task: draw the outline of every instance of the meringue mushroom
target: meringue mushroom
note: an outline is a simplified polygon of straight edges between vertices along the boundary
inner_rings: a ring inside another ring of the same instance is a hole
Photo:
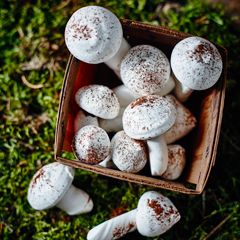
[[[46,165],[36,172],[32,179],[28,190],[28,194],[27,198],[29,203],[34,209],[38,210],[42,210],[50,208],[56,206],[71,215],[86,213],[91,211],[93,207],[93,203],[91,199],[87,193],[82,190],[77,188],[72,185],[72,183],[74,176],[74,169],[56,162]]]
[[[136,173],[143,169],[146,164],[148,158],[147,155],[147,148],[145,142],[138,140],[133,139],[128,136],[124,131],[119,131],[121,132],[116,133],[112,139],[111,142],[112,155],[112,159],[114,163],[120,170],[125,172]]]
[[[188,109],[182,104],[172,95],[167,95],[166,97],[170,99],[171,99],[175,106],[177,111],[175,123],[173,125],[164,135],[165,139],[167,144],[170,144],[180,139],[188,134],[196,125],[197,121],[193,114],[191,113],[189,109]]]
[[[135,209],[133,210],[128,212],[120,215],[104,222],[99,225],[98,225],[89,231],[87,236],[87,240],[107,240],[118,239],[125,235],[126,234],[135,230],[136,230],[136,214],[137,210]]]
[[[171,201],[166,197],[159,193],[154,191],[150,191],[143,194],[139,200],[138,204],[137,209],[135,209],[108,220],[104,222],[90,230],[87,236],[87,240],[105,240],[118,239],[124,236],[124,235],[137,229],[139,232],[141,234],[148,237],[157,236],[167,231],[176,223],[180,220],[180,215],[178,211]]]
[[[136,221],[137,229],[141,235],[148,237],[154,237],[160,235],[164,233],[168,230],[176,223],[180,220],[180,215],[178,211],[172,202],[168,198],[157,192],[153,191],[150,191],[143,194],[139,200],[137,208]]]
[[[127,135],[134,139],[143,140],[150,139],[158,136],[164,133],[174,124],[176,117],[176,110],[174,105],[171,100],[165,97],[161,97],[156,95],[147,95],[149,96],[144,96],[137,99],[127,106],[124,112],[123,117],[123,128]]]
[[[117,72],[119,71],[119,67],[122,57],[126,54],[130,47],[126,40],[123,37],[123,33],[121,24],[119,20],[112,12],[105,8],[98,6],[87,6],[77,10],[71,17],[68,22],[65,29],[65,41],[68,48],[72,55],[78,59],[87,63],[96,64],[104,62],[110,67]]]
[[[172,70],[175,76],[180,83],[184,85],[182,93],[183,96],[179,97],[185,99],[187,97],[183,95],[185,91],[189,95],[187,88],[194,90],[204,90],[209,88],[213,86],[217,81],[220,77],[222,70],[223,65],[221,56],[217,48],[209,41],[203,38],[194,36],[195,37],[189,37],[184,39],[175,45],[171,55],[171,64]],[[179,92],[177,92],[178,95],[182,95],[179,87]]]
[[[112,119],[118,116],[120,108],[120,106],[117,98],[113,91],[107,87],[102,85],[93,84],[91,85],[85,86],[80,88],[77,92],[75,96],[75,99],[78,105],[87,112],[104,119]]]
[[[125,110],[123,116],[123,127],[126,134],[132,138],[142,140],[147,139],[147,143],[149,152],[149,157],[151,173],[155,176],[159,176],[164,173],[167,168],[168,157],[167,152],[167,146],[164,137],[160,135],[165,133],[174,123],[176,118],[176,109],[171,99],[166,97],[162,97],[155,95],[148,95],[137,99],[130,104],[128,106]]]
[[[139,45],[130,49],[126,55],[123,59],[121,63],[120,70],[121,78],[123,82],[136,96],[140,96],[153,94],[157,94],[161,96],[165,95],[173,89],[175,84],[172,78],[170,78],[170,64],[168,59],[162,51],[155,47],[148,45]]]
[[[93,164],[97,164],[101,162],[107,158],[110,154],[110,140],[106,132],[101,128],[97,126],[89,125],[87,125],[79,130],[76,134],[73,141],[73,148],[74,152],[79,160],[82,162],[93,165]]]
[[[186,161],[186,157],[185,150],[182,146],[178,145],[168,145],[168,162],[166,171],[163,173],[161,177],[168,180],[175,180],[180,177],[185,166]]]
[[[87,115],[80,109],[76,116],[74,120],[74,132],[76,132],[81,128],[88,125],[92,125],[99,126],[97,117],[92,116],[88,115]]]

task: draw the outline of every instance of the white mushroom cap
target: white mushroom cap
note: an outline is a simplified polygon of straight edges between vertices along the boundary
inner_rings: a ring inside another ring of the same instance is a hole
[[[170,98],[162,97],[155,95],[147,95],[149,96],[144,96],[137,99],[130,104],[125,110],[123,116],[123,128],[127,135],[135,139],[143,140],[153,138],[160,135],[164,133],[174,124],[176,117],[176,110],[174,105]]]
[[[219,78],[221,74],[223,65],[221,56],[218,50],[212,43],[205,39],[198,37],[188,37],[176,44],[172,52],[171,59],[171,66],[174,74],[179,81],[184,85],[194,90],[203,90],[207,89],[211,87],[216,83]]]
[[[137,209],[136,220],[137,228],[140,234],[144,236],[150,237],[154,237],[164,233],[172,227],[176,223],[180,220],[180,215],[178,211],[172,202],[168,198],[157,192],[153,191],[150,191],[143,194],[139,200]]]
[[[120,22],[116,16],[111,12],[103,7],[95,6],[87,6],[80,9],[73,13],[66,26],[65,33],[65,41],[68,48],[74,57],[85,62],[95,64],[107,61],[115,55],[118,51],[121,45],[123,36],[122,27]]]
[[[197,121],[193,114],[191,113],[189,109],[188,109],[182,104],[172,95],[167,95],[166,97],[171,99],[173,102],[176,108],[177,113],[176,118],[176,120],[172,127],[164,134],[165,139],[167,143],[168,144],[172,143],[180,139],[188,134],[196,125]]]
[[[112,159],[114,163],[120,170],[125,172],[136,173],[143,169],[146,164],[148,158],[147,155],[147,148],[145,142],[143,141],[136,140],[129,137],[124,131],[119,131],[121,132],[116,133],[112,139],[111,142],[112,155]]]
[[[34,209],[39,210],[43,210],[55,206],[61,199],[69,188],[72,183],[74,176],[74,169],[56,162],[49,164],[44,166],[36,172],[32,179],[28,190],[28,194],[27,198],[29,203]]]
[[[119,101],[121,107],[125,107],[129,105],[132,101],[134,101],[137,97],[134,96],[133,92],[124,85],[120,85],[112,89],[116,95]]]
[[[75,96],[75,99],[78,105],[87,112],[104,119],[112,119],[118,116],[120,108],[120,106],[117,98],[113,91],[107,87],[106,86],[93,84],[93,85],[84,86],[78,90]]]
[[[73,148],[76,155],[79,160],[85,163],[90,164],[97,164],[107,158],[110,153],[110,140],[106,132],[101,128],[97,126],[89,125],[80,129],[76,134],[73,141]]]
[[[76,116],[74,120],[74,132],[76,132],[81,128],[88,125],[92,125],[99,126],[97,117],[92,116],[88,115],[87,115],[80,109]]]
[[[164,88],[168,81],[170,76],[170,64],[168,59],[164,53],[160,50],[155,47],[148,45],[139,45],[130,49],[126,56],[123,59],[121,63],[120,70],[121,78],[124,84],[134,93],[140,96],[154,94],[162,95],[162,92],[165,92]]]
[[[168,161],[167,170],[163,173],[162,177],[165,179],[172,180],[174,180],[180,177],[185,166],[186,161],[186,157],[185,150],[182,146],[178,145],[168,145]]]

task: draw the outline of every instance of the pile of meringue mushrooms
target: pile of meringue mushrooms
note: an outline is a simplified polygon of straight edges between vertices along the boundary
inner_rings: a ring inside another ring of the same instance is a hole
[[[220,77],[223,66],[221,56],[216,47],[208,40],[198,37],[188,37],[177,43],[173,49],[170,61],[160,49],[150,45],[139,45],[131,47],[124,37],[121,24],[117,17],[107,9],[97,6],[87,6],[76,11],[68,21],[65,31],[65,41],[69,50],[74,57],[84,62],[92,64],[104,63],[114,71],[123,84],[112,89],[104,85],[94,84],[82,87],[76,92],[75,99],[80,108],[75,118],[74,125],[75,136],[73,142],[73,150],[78,160],[84,163],[109,168],[113,168],[129,173],[137,173],[150,165],[150,175],[168,180],[175,180],[180,177],[186,163],[186,152],[184,148],[175,142],[188,134],[197,124],[196,118],[183,104],[194,90],[204,90],[213,86]],[[118,239],[127,233],[137,229],[142,236],[152,237],[157,236],[165,232],[181,219],[179,212],[170,200],[157,192],[151,191],[143,194],[139,200],[137,208],[107,221],[95,227],[88,232],[87,240],[99,240]],[[73,168],[57,163],[52,163],[43,167],[34,175],[28,191],[28,201],[33,208],[41,210],[56,206],[71,215],[90,212],[93,207],[93,202],[87,193],[74,187],[72,183],[74,172]],[[110,139],[114,132],[114,136]]]
[[[73,56],[82,61],[92,64],[106,63],[118,76],[123,84],[112,89],[104,85],[92,84],[79,88],[74,98],[81,109],[75,118],[74,125],[75,135],[73,143],[74,152],[78,160],[84,163],[104,167],[115,168],[128,173],[139,173],[145,166],[150,169],[150,175],[169,180],[174,180],[180,177],[185,165],[186,153],[185,149],[175,142],[189,133],[197,124],[196,118],[183,104],[194,90],[204,90],[214,85],[221,75],[222,67],[221,56],[216,47],[207,40],[199,37],[188,37],[176,44],[172,51],[170,62],[164,53],[159,49],[150,45],[139,45],[131,47],[123,36],[122,25],[115,15],[105,8],[93,6],[88,6],[77,10],[71,17],[66,26],[65,33],[66,45]],[[115,134],[110,141],[111,134]]]

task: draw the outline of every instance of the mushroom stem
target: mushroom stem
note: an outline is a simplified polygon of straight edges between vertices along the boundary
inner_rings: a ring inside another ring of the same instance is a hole
[[[82,190],[75,187],[76,186],[71,185],[67,192],[64,195],[61,199],[56,205],[59,208],[66,212],[70,215],[74,215],[78,214],[87,213],[91,211],[93,207],[93,203],[90,197],[87,193]]]
[[[172,76],[171,74],[169,78],[169,79],[165,84],[162,89],[160,96],[164,96],[168,94],[173,90],[175,86],[175,82],[173,77]]]
[[[147,140],[147,142],[149,153],[150,166],[151,174],[154,176],[160,176],[166,171],[168,163],[168,150],[164,135],[161,135],[157,137],[152,139]]]
[[[120,85],[112,89],[113,90],[117,97],[121,108],[126,107],[133,101],[137,98],[139,97],[137,96],[135,96],[133,92],[124,85],[122,85],[124,84]]]
[[[137,209],[135,209],[108,220],[95,227],[89,231],[87,236],[87,240],[105,240],[118,239],[125,235],[126,234],[135,230],[136,230],[136,217]]]
[[[179,101],[184,102],[188,99],[191,94],[192,94],[193,90],[184,85],[179,81],[175,78],[175,84],[174,93],[176,97],[177,97]]]
[[[126,55],[130,48],[131,47],[125,39],[126,38],[122,38],[122,41],[119,49],[117,53],[110,59],[106,61],[105,60],[105,64],[113,70],[120,79],[120,65],[122,58]]]
[[[111,158],[111,155],[108,156],[108,157],[98,164],[100,166],[106,168],[116,168],[116,167],[113,162]]]
[[[99,119],[99,126],[105,130],[107,132],[117,132],[122,130],[123,128],[122,119],[123,113],[125,109],[125,107],[124,107],[120,108],[120,109],[119,113],[117,117],[113,119]]]

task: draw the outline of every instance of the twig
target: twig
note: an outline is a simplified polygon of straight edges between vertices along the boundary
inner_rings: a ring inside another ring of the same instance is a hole
[[[232,215],[231,213],[230,215],[229,215],[224,219],[215,227],[211,230],[211,232],[202,240],[207,240],[215,234],[225,223],[229,220]]]
[[[57,8],[56,6],[56,10],[61,10],[61,9],[66,7],[71,1],[72,0],[65,0],[67,1],[62,1],[62,2]]]
[[[2,221],[0,221],[0,225],[2,227],[0,228],[5,227],[10,231],[11,234],[13,231],[13,230],[6,222]]]
[[[23,75],[21,77],[22,82],[28,87],[32,89],[39,89],[43,87],[45,85],[41,84],[37,84],[35,85],[27,81],[26,77]]]
[[[25,36],[23,30],[21,27],[18,27],[17,30],[20,37],[22,40]]]

